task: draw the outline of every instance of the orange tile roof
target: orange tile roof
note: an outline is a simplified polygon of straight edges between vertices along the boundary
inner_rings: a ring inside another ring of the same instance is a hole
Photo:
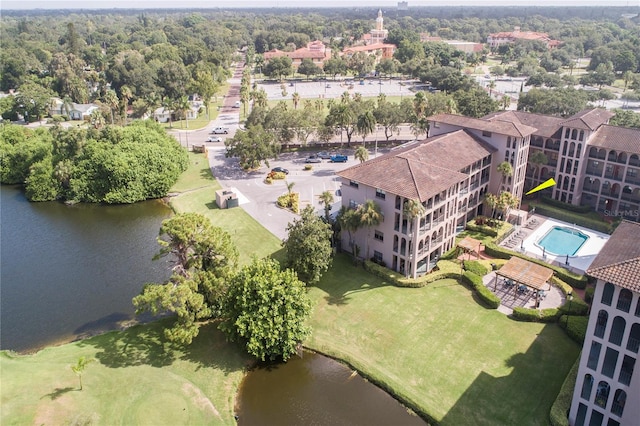
[[[459,115],[442,113],[434,116],[428,117],[428,122],[438,122],[468,128],[492,132],[509,136],[524,137],[533,134],[538,129],[526,125],[516,121],[505,121],[495,118],[491,120],[466,117]]]
[[[604,147],[618,151],[622,151],[630,153],[640,154],[640,129],[619,127],[608,125],[603,125],[594,133],[589,142],[590,146]]]
[[[466,179],[469,176],[458,171],[485,157],[496,150],[464,130],[460,130],[411,144],[369,161],[351,167],[339,172],[339,176],[410,199],[417,199],[422,202],[427,201],[431,197]]]
[[[640,292],[640,244],[637,243],[640,239],[640,223],[623,220],[616,229],[588,269],[587,274],[599,279],[606,281],[635,292]]]
[[[606,122],[615,115],[615,113],[599,108],[593,108],[581,111],[568,118],[561,123],[562,126],[593,131]]]

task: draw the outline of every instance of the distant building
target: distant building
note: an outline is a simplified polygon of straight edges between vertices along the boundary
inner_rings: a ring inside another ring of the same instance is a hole
[[[448,44],[456,49],[468,54],[481,52],[484,49],[484,44],[465,41],[455,40],[444,40],[439,37],[435,36],[429,36],[428,33],[420,33],[420,40],[422,43],[429,42],[440,42]]]
[[[573,426],[594,425],[637,425],[640,418],[640,371],[635,367],[640,347],[640,243],[640,224],[627,221],[622,221],[590,266],[587,274],[597,279],[590,316],[584,343],[569,416],[569,424]]]
[[[368,42],[372,44],[379,44],[383,43],[388,36],[388,30],[384,29],[384,25],[383,21],[384,21],[381,10],[379,9],[375,28],[370,31]]]
[[[408,11],[409,8],[408,3],[409,2],[403,1],[397,3],[397,10],[400,11]]]
[[[307,46],[293,51],[285,51],[274,49],[263,54],[265,61],[268,61],[273,58],[286,56],[292,59],[293,66],[297,68],[301,64],[304,59],[310,59],[318,66],[323,67],[324,61],[331,58],[331,49],[326,47],[324,43],[318,39],[307,44]]]
[[[377,60],[382,59],[392,58],[397,46],[393,44],[377,43],[366,45],[354,46],[346,48],[342,51],[343,56],[351,56],[357,52],[363,52],[372,55],[376,56]]]
[[[549,50],[557,47],[563,42],[551,39],[548,34],[528,31],[520,31],[520,27],[515,26],[513,31],[509,32],[502,32],[490,34],[487,38],[487,43],[491,49],[495,49],[502,45],[511,44],[519,40],[536,40],[544,43]]]

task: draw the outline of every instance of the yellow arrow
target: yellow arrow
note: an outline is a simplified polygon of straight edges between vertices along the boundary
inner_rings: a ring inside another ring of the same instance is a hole
[[[556,184],[555,179],[551,178],[546,181],[527,192],[526,195],[529,195],[535,192],[554,186]]]

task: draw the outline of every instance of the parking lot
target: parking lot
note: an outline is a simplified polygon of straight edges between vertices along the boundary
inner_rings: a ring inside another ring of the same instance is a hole
[[[298,93],[302,99],[325,99],[338,98],[346,91],[353,95],[355,93],[359,93],[364,97],[375,97],[382,93],[388,96],[401,96],[414,94],[409,88],[414,85],[414,81],[390,79],[381,79],[370,78],[363,80],[341,80],[307,81],[285,82],[284,87],[287,93],[283,97],[281,84],[277,82],[259,83],[257,87],[266,89],[268,100],[290,100],[293,93]]]
[[[286,225],[299,216],[277,207],[275,202],[279,196],[287,192],[286,183],[295,183],[291,191],[300,193],[300,209],[310,204],[314,207],[319,215],[324,215],[323,207],[319,202],[319,195],[325,191],[330,191],[334,195],[333,213],[339,210],[341,203],[341,198],[338,191],[340,186],[336,172],[357,164],[352,152],[348,151],[342,153],[349,154],[347,163],[332,163],[328,160],[324,160],[320,163],[311,164],[312,170],[305,171],[305,159],[311,153],[283,153],[275,160],[271,160],[268,166],[263,165],[260,170],[249,172],[245,172],[240,168],[236,159],[225,158],[225,149],[223,144],[208,144],[208,158],[214,175],[225,189],[232,189],[237,190],[239,194],[240,206],[276,236],[280,238],[286,238]],[[271,169],[278,166],[286,169],[290,172],[285,180],[275,180],[271,185],[264,182],[266,176]]]

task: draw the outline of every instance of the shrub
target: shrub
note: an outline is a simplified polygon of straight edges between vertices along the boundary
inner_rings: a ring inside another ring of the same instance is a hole
[[[460,276],[460,269],[458,264],[450,261],[440,260],[437,264],[435,269],[430,273],[414,279],[405,277],[401,274],[369,260],[364,261],[364,268],[368,271],[382,278],[399,287],[419,288],[438,280],[448,278],[458,279]]]
[[[564,329],[568,336],[581,345],[584,343],[588,322],[589,318],[585,316],[572,316],[564,315],[560,317],[559,323],[560,327]]]
[[[288,193],[282,195],[278,197],[277,201],[277,205],[282,208],[286,208],[291,210],[296,213],[299,211],[299,193]]]
[[[271,178],[273,180],[283,180],[286,178],[286,174],[285,174],[281,172],[269,172],[267,176],[267,178]]]
[[[269,177],[265,178],[265,183],[270,185],[271,183],[272,185],[273,180],[272,178],[268,176]]]
[[[471,272],[467,271],[463,275],[463,282],[469,286],[474,290],[477,295],[486,306],[492,309],[497,309],[501,302],[500,298],[493,293],[485,286],[482,280],[482,277]]]
[[[588,287],[585,292],[585,302],[590,304],[593,300],[594,293],[595,291],[595,287]]]
[[[552,426],[569,426],[567,416],[567,412],[569,411],[571,404],[579,366],[580,358],[579,356],[567,376],[555,401],[551,408],[550,415],[550,422]]]
[[[565,210],[573,212],[582,214],[591,212],[594,210],[589,206],[580,206],[567,203],[547,197],[543,196],[542,201],[546,204]]]
[[[516,307],[513,311],[512,318],[519,321],[532,322],[538,322],[549,323],[556,322],[560,316],[560,312],[557,308],[537,309],[524,308],[520,307]]]
[[[486,275],[488,272],[487,268],[477,261],[471,260],[468,260],[464,261],[464,269],[477,275],[482,276]]]
[[[578,213],[560,210],[553,207],[546,207],[545,205],[537,204],[530,204],[530,207],[535,206],[536,213],[566,222],[582,226],[604,233],[610,234],[613,228],[611,224],[586,216],[582,213]]]
[[[307,164],[304,167],[304,171],[308,171],[312,170],[313,167],[311,166],[313,165]]]

